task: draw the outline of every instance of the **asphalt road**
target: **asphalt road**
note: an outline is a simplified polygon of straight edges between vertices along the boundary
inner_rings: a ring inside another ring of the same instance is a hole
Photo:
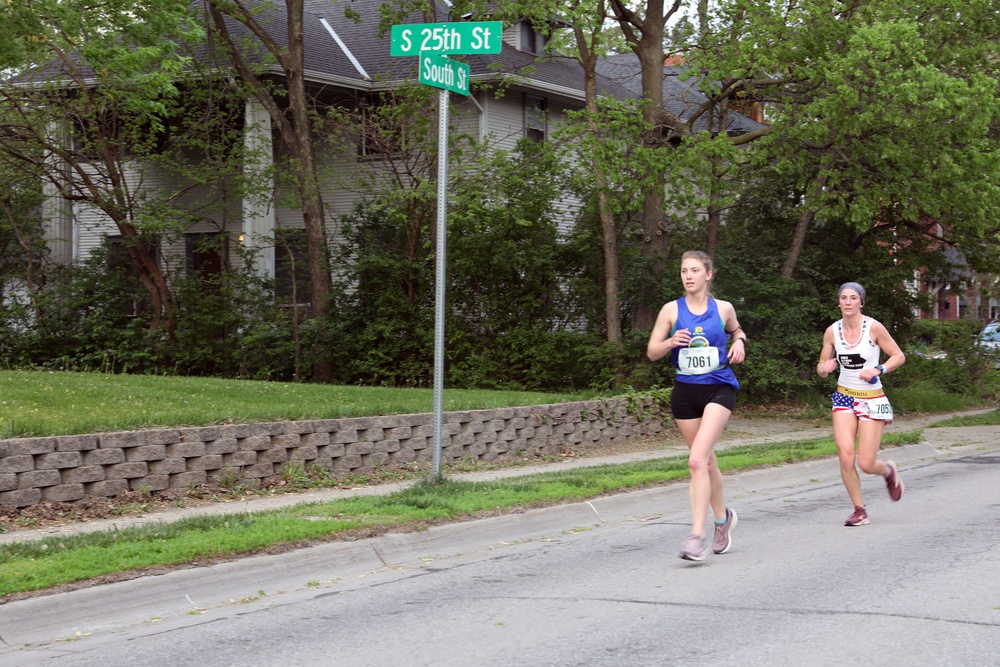
[[[907,488],[901,503],[890,503],[880,479],[862,479],[872,524],[852,529],[841,525],[851,510],[833,459],[741,474],[728,479],[728,495],[739,516],[732,552],[693,565],[676,554],[689,526],[685,484],[511,516],[344,544],[325,545],[280,556],[258,558],[0,605],[0,666],[235,665],[680,665],[997,665],[1000,657],[1000,445],[993,436],[965,439],[961,446],[963,429],[932,429],[941,442],[891,450]]]

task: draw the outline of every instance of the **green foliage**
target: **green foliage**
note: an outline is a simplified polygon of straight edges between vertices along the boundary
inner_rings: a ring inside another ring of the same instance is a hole
[[[945,352],[949,367],[960,369],[962,378],[959,386],[948,388],[957,393],[980,397],[995,396],[1000,388],[997,382],[998,376],[996,369],[997,359],[995,353],[989,348],[977,344],[975,336],[983,327],[977,319],[967,319],[944,323],[940,329],[936,344]]]
[[[4,260],[0,265],[0,296],[9,287],[23,280],[30,284],[34,278],[34,273],[40,265],[44,247],[40,211],[42,196],[41,184],[36,174],[16,169],[0,160],[0,255]]]
[[[178,313],[178,323],[173,337],[161,346],[163,365],[182,375],[199,375],[267,380],[287,380],[296,378],[294,362],[296,355],[291,314],[276,305],[269,285],[247,269],[226,271],[215,279],[206,280],[202,275],[178,276],[175,281]]]
[[[129,276],[123,268],[109,263],[107,249],[101,249],[82,265],[64,269],[53,267],[44,275],[45,285],[22,292],[12,292],[0,307],[0,353],[8,366],[20,367],[33,366],[62,369],[90,369],[117,372],[148,372],[156,367],[157,356],[154,350],[160,340],[159,334],[150,332],[141,319],[132,316],[134,304],[141,301],[142,290],[136,279]]]
[[[957,411],[968,408],[968,399],[960,394],[954,393],[945,393],[937,386],[929,382],[924,381],[909,386],[891,387],[887,390],[894,410],[898,414],[908,414],[941,411]]]
[[[573,268],[574,250],[562,244],[552,213],[562,190],[562,170],[550,147],[523,141],[514,152],[494,151],[486,159],[464,166],[452,179],[448,212],[446,333],[447,378],[451,386],[524,389],[589,387],[595,369],[579,362],[602,343],[590,333],[572,328],[584,311],[563,287]],[[401,189],[384,192],[379,199],[363,202],[343,222],[343,242],[334,259],[344,270],[335,287],[336,303],[337,355],[342,381],[428,387],[433,367],[434,250],[431,224],[433,203],[427,191]],[[486,196],[481,189],[483,181],[492,184]]]
[[[290,314],[275,306],[269,285],[247,270],[230,270],[207,282],[203,276],[181,273],[175,277],[174,288],[177,295],[177,327],[171,339],[162,329],[150,330],[145,315],[146,293],[120,255],[106,246],[95,251],[84,263],[70,268],[51,267],[43,274],[46,284],[27,291],[11,292],[0,307],[0,357],[8,367],[40,367],[67,370],[144,373],[164,372],[273,380],[293,378],[295,353]]]
[[[403,386],[429,386],[433,364],[434,311],[433,306],[433,262],[429,247],[430,232],[425,225],[414,229],[406,209],[393,207],[390,199],[383,202],[361,202],[351,215],[342,217],[342,243],[335,252],[335,262],[343,268],[334,284],[334,318],[329,327],[335,331],[333,354],[337,362],[339,379],[343,382]]]
[[[996,38],[997,14],[977,0],[942,7],[936,0],[902,4],[872,0],[841,9],[836,3],[814,2],[787,5],[731,0],[723,3],[709,39],[715,47],[691,50],[691,66],[704,72],[706,81],[724,81],[735,72],[747,78],[740,84],[766,101],[772,132],[754,151],[772,161],[783,174],[794,175],[803,191],[802,207],[864,231],[888,219],[915,222],[928,215],[948,223],[952,229],[982,230],[1000,207],[1000,189],[997,185],[998,159],[989,129],[999,116],[996,60],[984,55],[984,43]],[[806,189],[809,182],[825,184],[822,188]],[[768,73],[759,81],[754,73]]]

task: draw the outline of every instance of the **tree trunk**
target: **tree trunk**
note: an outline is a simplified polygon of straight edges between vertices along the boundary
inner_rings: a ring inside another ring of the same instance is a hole
[[[811,194],[801,212],[793,235],[793,239],[785,262],[781,270],[781,276],[787,278],[792,277],[803,248],[808,229],[812,223],[816,212],[810,207],[809,202],[818,197],[828,181],[827,176],[819,176],[813,181]]]
[[[664,28],[664,0],[650,0],[646,5],[646,18],[640,22],[641,39],[629,39],[630,45],[640,61],[643,98],[647,103],[643,112],[644,119],[649,127],[643,142],[647,148],[663,148],[663,72],[665,57],[663,48]],[[646,179],[647,184],[643,191],[642,213],[643,239],[641,252],[645,267],[643,279],[646,284],[652,284],[662,278],[669,241],[663,212],[665,196],[663,174],[649,173]],[[642,298],[637,301],[633,322],[633,330],[645,330],[653,326],[661,305]],[[616,9],[621,14],[621,8],[616,0]],[[636,25],[635,15],[630,25]],[[626,34],[635,34],[630,29]]]
[[[597,191],[597,205],[602,235],[602,247],[604,263],[604,278],[606,333],[606,338],[610,343],[619,340],[622,333],[620,299],[620,267],[618,251],[618,234],[614,218],[610,212],[607,191],[607,177],[596,158],[592,162],[592,170]],[[597,101],[596,64],[599,56],[597,48],[602,28],[599,24],[588,37],[581,28],[575,26],[574,31],[581,63],[584,71],[584,83],[585,101],[588,118],[588,130],[595,141],[599,140],[600,132],[595,118],[598,112]],[[605,5],[600,1],[598,11],[600,16],[605,16]]]
[[[607,195],[602,191],[598,195],[598,211],[601,222],[602,232],[602,243],[604,262],[606,337],[610,343],[619,340],[622,334],[620,298],[620,267],[618,253],[618,236],[614,219],[608,212]],[[595,169],[595,176],[598,180],[599,188],[605,179],[604,174],[599,169]]]
[[[286,0],[288,20],[288,50],[287,61],[283,62],[289,96],[289,110],[292,121],[290,130],[294,136],[296,164],[299,178],[299,187],[307,244],[307,256],[312,287],[314,315],[321,323],[329,313],[331,278],[328,246],[325,223],[325,208],[320,188],[315,158],[310,102],[307,96],[304,78],[304,0]],[[332,376],[332,368],[326,357],[324,344],[317,344],[314,378],[321,382],[328,382]]]
[[[313,315],[320,323],[329,315],[331,276],[325,221],[325,210],[316,165],[311,113],[312,106],[308,97],[304,77],[303,39],[304,0],[286,0],[288,47],[283,49],[256,20],[251,10],[239,1],[232,5],[211,0],[210,10],[215,28],[242,79],[251,86],[257,99],[270,115],[292,157],[291,163],[297,180],[307,242],[307,257],[313,297]],[[252,71],[225,25],[224,15],[243,23],[275,57],[283,69],[289,104],[287,113],[277,105],[268,88]],[[317,343],[313,374],[316,381],[325,382],[332,378],[332,367],[327,360],[325,344]]]

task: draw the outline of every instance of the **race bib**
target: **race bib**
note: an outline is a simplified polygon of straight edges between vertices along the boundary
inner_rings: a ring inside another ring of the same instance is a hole
[[[719,348],[707,346],[705,347],[689,347],[680,349],[678,357],[678,373],[686,375],[699,375],[709,373],[720,368],[719,359]]]
[[[872,419],[888,421],[893,421],[893,410],[887,396],[883,396],[876,398],[868,399],[869,415]]]

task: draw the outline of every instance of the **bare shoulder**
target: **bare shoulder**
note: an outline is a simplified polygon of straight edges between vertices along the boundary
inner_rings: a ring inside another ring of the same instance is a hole
[[[656,319],[654,326],[654,334],[658,329],[660,334],[665,333],[677,320],[678,314],[678,310],[676,301],[671,301],[664,304],[661,308]]]
[[[676,300],[671,300],[663,305],[660,311],[660,315],[669,317],[671,321],[676,320],[678,309]]]
[[[716,305],[720,315],[723,319],[727,319],[728,315],[735,315],[735,309],[733,305],[729,302],[724,300],[715,299]]]
[[[886,327],[880,322],[872,317],[870,327],[870,337],[876,342],[887,340],[892,340],[892,336]]]

